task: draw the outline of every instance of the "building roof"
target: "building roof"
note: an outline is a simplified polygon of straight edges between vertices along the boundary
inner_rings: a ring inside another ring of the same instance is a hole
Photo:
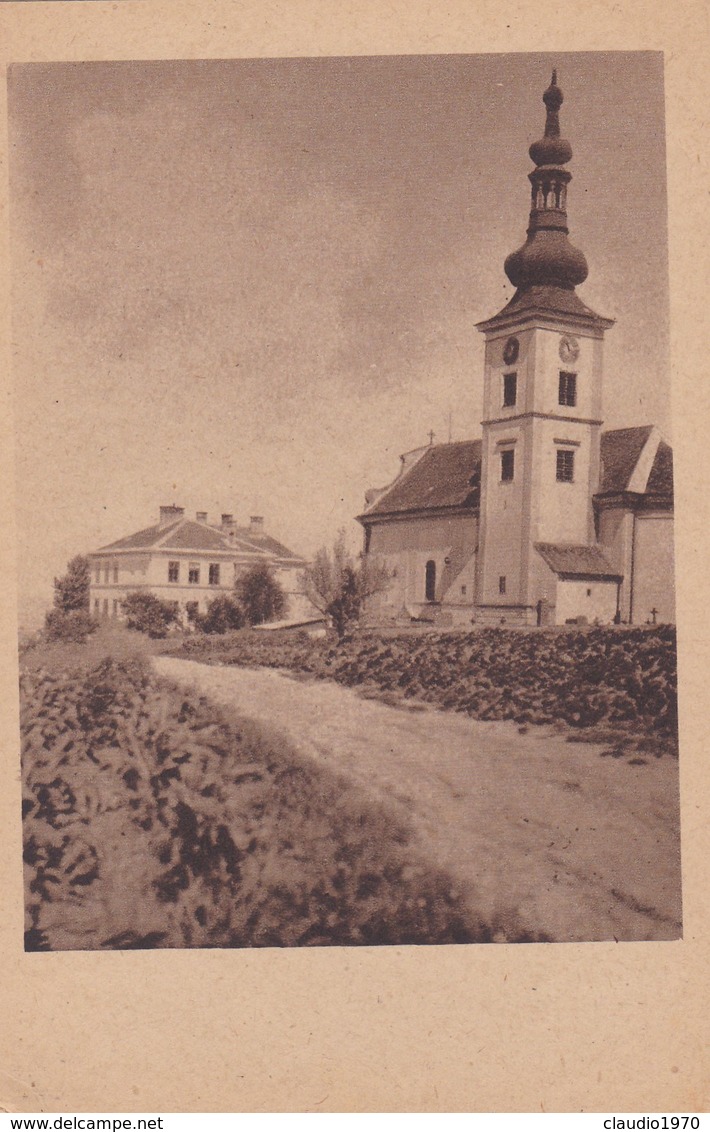
[[[553,572],[562,576],[572,577],[576,576],[606,578],[617,580],[623,577],[610,564],[601,550],[596,546],[565,544],[536,543],[535,548]]]
[[[430,446],[408,469],[403,471],[391,485],[378,495],[375,501],[360,517],[363,522],[373,517],[444,508],[470,508],[473,512],[479,508],[480,494],[481,440],[470,440]]]
[[[304,560],[274,538],[264,533],[258,533],[246,528],[237,528],[237,534],[240,540],[245,542],[256,549],[268,555],[303,562]]]
[[[602,317],[588,307],[579,297],[574,290],[548,284],[537,284],[517,289],[510,301],[494,316],[477,324],[479,331],[495,326],[499,322],[504,324],[514,317],[533,315],[571,316],[577,320],[581,319],[591,325],[608,326],[612,325],[612,320]]]
[[[169,532],[174,530],[179,525],[179,521],[164,525],[156,524],[100,548],[101,551],[124,549],[143,549],[152,547],[158,544]]]
[[[660,494],[672,497],[674,492],[673,463],[673,454],[672,449],[665,441],[661,441],[659,445],[647,484],[647,494]]]
[[[246,554],[265,561],[282,560],[290,564],[306,562],[272,537],[261,532],[255,532],[248,528],[233,528],[233,533],[227,534],[224,530],[196,520],[182,518],[163,525],[157,524],[101,547],[96,553],[106,553],[119,550],[168,551],[174,550],[228,554]]]
[[[467,508],[476,513],[480,503],[481,440],[471,440],[428,446],[385,490],[375,493],[374,500],[359,517],[362,522],[377,518],[451,508]],[[658,438],[657,430],[651,425],[605,431],[601,438],[601,481],[599,495],[610,495],[630,491],[640,494],[659,494],[673,498],[672,448],[661,439],[655,453],[649,448],[640,466],[642,487],[638,487],[639,475],[639,462],[653,434]]]
[[[164,548],[187,550],[209,550],[226,551],[230,549],[229,543],[219,530],[193,520],[184,520],[178,524],[168,536],[157,540],[157,544]]]

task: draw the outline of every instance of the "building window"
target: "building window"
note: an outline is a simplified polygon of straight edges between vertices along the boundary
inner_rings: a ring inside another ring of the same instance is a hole
[[[108,617],[108,599],[106,598],[104,599],[103,600],[103,615],[104,617]]]
[[[118,618],[118,611],[119,603],[118,599],[113,599],[112,608],[112,614],[113,618]]]
[[[504,375],[503,382],[503,407],[512,407],[516,405],[517,395],[517,373],[513,372]]]
[[[114,565],[113,570],[113,582],[118,584],[119,578],[119,569],[118,565]]]
[[[199,609],[198,602],[194,601],[188,601],[186,604],[186,612],[187,618],[190,623],[194,622],[198,614]]]
[[[515,454],[513,449],[506,449],[501,452],[501,482],[511,482],[514,478],[514,472]]]
[[[461,594],[462,596],[466,596],[467,592],[467,586],[462,584],[461,589]]]
[[[100,601],[97,597],[94,601],[94,612],[97,617],[99,616],[100,610]]]
[[[556,480],[562,482],[573,482],[574,476],[574,451],[568,450],[558,449],[556,455]]]
[[[101,576],[101,568],[99,564],[95,568],[95,577],[94,575],[95,584],[100,584]]]
[[[108,584],[110,580],[110,566],[107,564],[104,571],[104,580],[105,584]]]
[[[168,581],[171,583],[175,583],[179,582],[179,567],[180,565],[178,561],[170,561],[168,564]]]
[[[220,565],[212,563],[209,566],[209,585],[220,585]]]
[[[426,562],[425,573],[425,597],[426,601],[431,602],[435,601],[436,585],[436,563],[432,559]]]
[[[506,576],[499,576],[499,594],[504,595],[506,594]]]
[[[200,568],[198,563],[190,563],[188,570],[188,584],[199,584],[200,580]]]
[[[559,376],[559,396],[558,400],[560,405],[565,406],[572,407],[576,406],[577,400],[577,377],[576,373],[560,371]]]

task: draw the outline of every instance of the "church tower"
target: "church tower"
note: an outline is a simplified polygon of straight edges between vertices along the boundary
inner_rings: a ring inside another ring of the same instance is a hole
[[[479,553],[475,620],[483,622],[534,623],[546,620],[545,611],[557,601],[553,574],[540,548],[591,549],[595,543],[593,496],[599,489],[602,412],[602,353],[604,332],[614,323],[590,310],[574,291],[589,274],[585,257],[568,239],[567,193],[572,174],[565,168],[572,156],[571,146],[560,134],[559,112],[564,97],[553,71],[551,84],[542,96],[546,109],[544,137],[529,148],[535,167],[531,173],[531,207],[526,243],[505,260],[505,272],[517,292],[503,310],[477,327],[485,336],[485,359]]]

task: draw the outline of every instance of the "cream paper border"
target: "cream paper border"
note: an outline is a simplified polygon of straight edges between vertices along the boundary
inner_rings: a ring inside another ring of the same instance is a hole
[[[9,390],[9,348],[3,355],[0,560],[2,775],[0,790],[2,914],[0,921],[0,1109],[23,1112],[180,1111],[385,1111],[704,1111],[708,1100],[708,862],[706,725],[710,603],[707,585],[710,381],[704,348],[708,328],[707,185],[707,8],[698,0],[659,5],[646,2],[471,2],[280,0],[79,0],[0,4],[0,53],[9,61],[255,56],[661,49],[665,53],[669,182],[674,435],[679,512],[677,543],[681,694],[681,773],[683,798],[684,940],[676,943],[430,947],[412,948],[23,954],[16,683],[11,404]],[[10,341],[6,271],[0,274],[3,338]],[[0,144],[6,157],[6,91],[3,83]],[[6,159],[2,171],[3,220],[7,217]],[[7,264],[7,234],[3,225],[0,262]]]

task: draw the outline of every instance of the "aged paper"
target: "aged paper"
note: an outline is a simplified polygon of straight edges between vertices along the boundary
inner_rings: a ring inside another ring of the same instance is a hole
[[[587,8],[583,4],[543,10],[527,3],[502,13],[496,5],[459,3],[438,12],[425,5],[356,4],[337,12],[321,0],[272,5],[159,3],[139,0],[5,4],[0,11],[0,42],[5,64],[42,61],[649,50],[665,53],[670,241],[674,445],[678,501],[677,551],[683,829],[684,931],[682,942],[660,943],[183,952],[23,953],[17,700],[14,477],[8,279],[1,277],[5,340],[3,444],[2,734],[2,992],[5,1018],[0,1075],[0,1108],[10,1111],[703,1111],[707,1106],[707,843],[703,705],[708,664],[708,614],[704,594],[708,400],[702,354],[707,318],[703,293],[707,278],[704,165],[706,17],[698,3],[675,13],[646,4]],[[6,87],[2,86],[2,146],[6,147]],[[7,228],[3,229],[3,263],[7,263]]]

